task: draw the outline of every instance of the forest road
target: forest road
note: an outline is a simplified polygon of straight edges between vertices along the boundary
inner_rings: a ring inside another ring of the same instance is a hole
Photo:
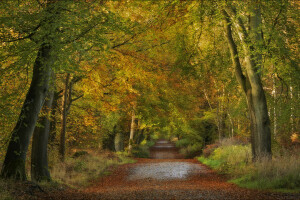
[[[194,159],[183,159],[178,152],[178,150],[173,143],[165,140],[160,140],[151,148],[150,159],[137,159],[137,163],[121,165],[112,170],[111,175],[95,180],[90,187],[77,191],[71,191],[61,194],[50,194],[42,199],[61,199],[84,200],[121,199],[126,199],[130,200],[137,199],[163,199],[184,199],[207,200],[234,200],[238,199],[245,200],[263,200],[286,199],[300,199],[300,195],[284,194],[239,188],[238,186],[227,182],[225,178],[217,174],[205,166]]]

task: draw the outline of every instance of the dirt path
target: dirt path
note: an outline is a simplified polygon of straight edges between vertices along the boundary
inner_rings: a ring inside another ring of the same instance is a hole
[[[156,199],[195,199],[199,200],[220,199],[247,199],[255,200],[260,199],[265,200],[272,199],[300,199],[300,195],[288,195],[244,189],[238,187],[233,184],[227,183],[225,179],[212,171],[205,166],[192,159],[182,159],[174,145],[165,141],[159,141],[151,150],[151,157],[156,159],[137,159],[138,163],[122,165],[113,170],[111,175],[95,180],[91,186],[83,190],[70,192],[61,194],[51,194],[43,199],[72,199],[76,200],[83,199]]]

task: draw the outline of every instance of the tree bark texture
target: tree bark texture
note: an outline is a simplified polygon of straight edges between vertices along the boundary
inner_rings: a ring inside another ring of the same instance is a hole
[[[51,181],[50,174],[48,167],[48,156],[47,151],[49,134],[50,130],[50,117],[52,106],[54,94],[54,91],[52,90],[48,94],[42,110],[42,115],[39,119],[38,122],[39,122],[41,126],[36,126],[33,135],[32,145],[31,160],[31,178],[33,182],[50,181],[50,179]]]
[[[26,156],[31,137],[33,133],[36,123],[39,114],[44,102],[47,92],[48,94],[49,83],[51,71],[51,67],[54,62],[53,56],[51,54],[51,45],[43,44],[40,48],[37,55],[34,66],[33,71],[33,75],[29,90],[27,94],[24,102],[16,125],[12,132],[11,138],[8,147],[4,162],[2,168],[1,172],[1,176],[5,178],[11,178],[19,180],[26,180],[25,165]]]
[[[259,71],[261,63],[261,54],[255,50],[255,47],[248,42],[250,39],[241,19],[239,17],[235,22],[234,20],[236,15],[235,10],[231,8],[229,12],[235,16],[231,17],[226,10],[222,10],[225,18],[225,23],[226,37],[229,44],[232,59],[235,69],[236,77],[246,95],[249,113],[250,121],[252,151],[253,159],[256,160],[266,156],[271,158],[271,136],[270,125],[265,95],[260,77]],[[238,54],[237,47],[232,36],[231,27],[232,21],[235,25],[244,50],[246,63],[245,67],[246,69],[245,75],[243,74]],[[252,38],[252,43],[261,43],[261,37],[259,32],[260,22],[260,10],[256,6],[253,11],[254,15],[251,18],[251,22],[250,27],[256,37]]]

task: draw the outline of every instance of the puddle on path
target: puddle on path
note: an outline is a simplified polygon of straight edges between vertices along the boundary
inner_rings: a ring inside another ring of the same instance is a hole
[[[167,180],[182,179],[186,179],[190,176],[196,173],[202,173],[206,172],[206,169],[200,165],[186,162],[163,162],[159,163],[151,163],[138,165],[130,169],[130,172],[128,178],[130,180],[146,179]]]

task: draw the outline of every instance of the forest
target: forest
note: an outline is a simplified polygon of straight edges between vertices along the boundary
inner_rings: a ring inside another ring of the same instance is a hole
[[[214,170],[229,177],[230,181],[242,187],[293,193],[300,191],[300,108],[299,30],[300,26],[300,2],[296,0],[251,0],[247,1],[207,0],[144,0],[84,0],[80,1],[62,0],[2,0],[0,6],[0,196],[11,200],[11,184],[28,182],[37,187],[83,187],[94,177],[104,177],[109,166],[117,166],[136,162],[135,158],[149,158],[151,146],[161,139],[172,141],[183,157],[197,160]]]

